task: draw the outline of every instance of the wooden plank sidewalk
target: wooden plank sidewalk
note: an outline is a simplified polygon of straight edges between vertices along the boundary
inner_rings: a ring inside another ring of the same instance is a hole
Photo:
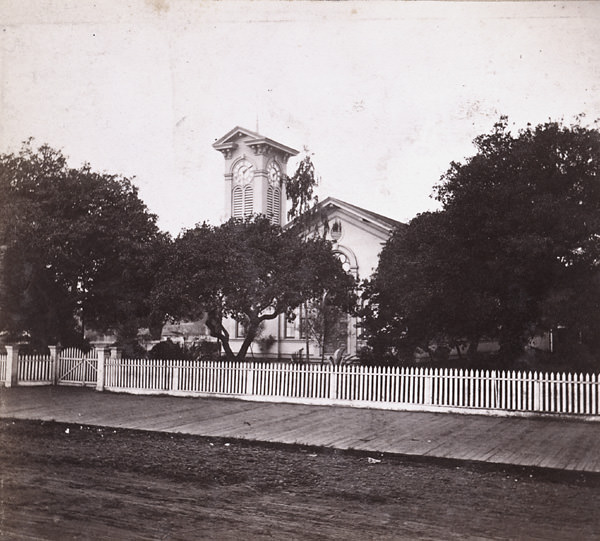
[[[315,406],[254,402],[229,399],[191,398],[118,394],[74,387],[0,387],[0,417],[4,418],[55,421],[64,423],[193,434],[205,436],[359,450],[372,452],[539,467],[576,471],[600,472],[600,423],[565,419],[502,417],[440,413],[403,412],[330,406]]]

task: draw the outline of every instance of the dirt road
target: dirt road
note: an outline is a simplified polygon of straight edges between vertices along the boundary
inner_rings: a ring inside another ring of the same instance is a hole
[[[314,540],[425,539],[600,539],[600,476],[517,468],[509,469],[465,463],[409,460],[399,457],[220,440],[192,436],[24,421],[0,420],[0,539],[209,539],[213,540],[298,539]]]

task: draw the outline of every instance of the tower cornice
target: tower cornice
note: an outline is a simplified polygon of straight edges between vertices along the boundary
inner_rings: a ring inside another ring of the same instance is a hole
[[[230,159],[232,154],[238,146],[236,143],[226,143],[219,145],[218,146],[216,143],[212,145],[214,148],[223,154],[226,159]]]

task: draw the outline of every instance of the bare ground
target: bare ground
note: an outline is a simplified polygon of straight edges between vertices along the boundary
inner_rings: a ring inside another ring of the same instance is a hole
[[[0,539],[209,539],[213,540],[296,539],[319,540],[458,539],[600,539],[600,476],[546,470],[506,467],[461,462],[408,459],[404,457],[274,445],[172,434],[0,419]]]

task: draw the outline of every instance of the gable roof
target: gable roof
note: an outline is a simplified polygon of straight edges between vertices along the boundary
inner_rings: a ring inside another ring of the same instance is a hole
[[[407,227],[404,223],[371,211],[332,197],[328,197],[320,202],[308,212],[313,213],[317,216],[322,213],[338,209],[350,215],[360,222],[366,223],[384,232],[388,235],[395,229],[399,227]],[[284,227],[293,227],[295,220],[293,220]]]
[[[289,157],[297,155],[299,151],[263,136],[258,133],[239,126],[238,125],[219,139],[212,145],[216,150],[221,151],[234,150],[237,146],[236,142],[240,137],[247,136],[246,144],[252,148],[257,148],[261,146],[267,146],[280,151]]]
[[[363,221],[369,221],[381,226],[389,228],[390,230],[398,227],[407,226],[404,223],[371,211],[332,197],[328,197],[322,202],[318,204],[325,208],[330,206],[343,209],[357,216]]]

